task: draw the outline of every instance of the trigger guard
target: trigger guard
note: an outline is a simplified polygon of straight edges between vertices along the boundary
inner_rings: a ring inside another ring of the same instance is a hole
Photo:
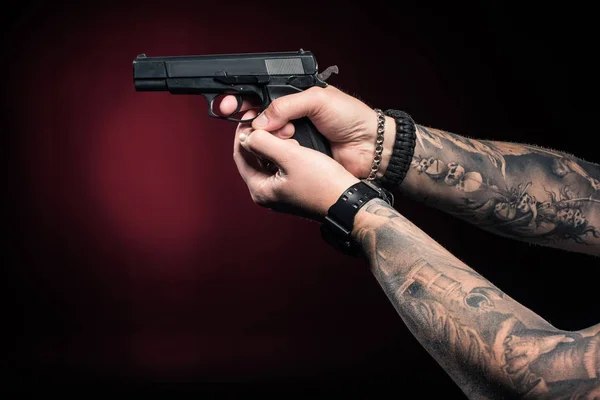
[[[202,94],[206,99],[208,103],[208,113],[210,117],[218,118],[222,118],[223,117],[215,113],[213,109],[214,105],[214,101],[218,95],[217,95],[210,93],[208,94]]]
[[[234,115],[238,113],[241,109],[243,104],[243,100],[241,95],[240,94],[236,94],[235,97],[237,101],[237,105],[236,109],[229,115]]]

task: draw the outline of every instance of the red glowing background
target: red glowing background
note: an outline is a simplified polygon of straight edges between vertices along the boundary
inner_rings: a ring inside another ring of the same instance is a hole
[[[507,140],[531,141],[559,148],[563,142],[546,132],[558,132],[566,123],[551,116],[554,105],[535,81],[524,75],[534,69],[517,57],[527,53],[494,30],[490,10],[471,4],[478,21],[456,9],[405,9],[402,15],[347,5],[294,14],[274,3],[228,5],[229,9],[199,4],[165,8],[165,4],[133,3],[98,8],[81,6],[43,6],[19,9],[8,29],[7,48],[11,50],[9,89],[4,95],[11,136],[10,176],[14,180],[10,266],[14,295],[10,303],[14,322],[6,326],[16,343],[9,347],[10,368],[19,382],[50,377],[54,383],[97,377],[204,382],[292,382],[299,387],[327,383],[388,385],[395,382],[434,383],[449,393],[459,393],[452,382],[409,333],[363,262],[338,255],[321,240],[316,224],[254,206],[232,160],[233,123],[209,118],[205,98],[133,91],[131,62],[139,52],[152,56],[305,50],[314,51],[321,69],[337,63],[341,73],[329,81],[379,107],[408,109],[423,123],[461,132],[480,131]],[[548,314],[557,311],[528,288],[545,268],[534,260],[564,257],[562,253],[531,248],[488,235],[423,206],[398,199],[406,215],[467,262],[482,266],[482,273],[531,308]],[[502,269],[516,258],[533,266],[522,274],[523,286],[512,287],[513,277]],[[584,307],[563,318],[565,323],[579,324],[591,311]],[[547,283],[548,290],[562,286],[558,276]],[[499,117],[510,111],[520,127]],[[520,98],[511,97],[518,87]]]

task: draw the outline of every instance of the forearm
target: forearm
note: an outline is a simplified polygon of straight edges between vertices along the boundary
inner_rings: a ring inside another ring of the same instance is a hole
[[[382,201],[374,200],[358,211],[353,235],[361,245],[374,274],[401,317],[418,340],[470,398],[511,398],[515,395],[530,398],[559,398],[566,393],[587,393],[595,387],[599,387],[598,375],[600,371],[600,334],[597,329],[575,332],[560,331],[512,299],[449,253],[432,239]]]
[[[600,166],[577,158],[565,153],[522,144],[471,139],[447,132],[417,125],[417,141],[411,167],[399,189],[400,193],[433,206],[500,235],[529,242],[592,254],[600,255]],[[390,146],[391,140],[386,136],[386,146]]]

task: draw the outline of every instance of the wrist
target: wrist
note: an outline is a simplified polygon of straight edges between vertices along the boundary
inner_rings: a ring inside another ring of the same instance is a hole
[[[394,199],[390,193],[374,184],[366,179],[362,179],[344,190],[339,198],[329,209],[321,225],[321,232],[324,239],[335,248],[348,255],[360,257],[360,246],[356,239],[355,232],[358,225],[356,219],[357,214],[363,210],[375,199],[379,199],[386,204],[393,205]]]
[[[368,202],[356,213],[352,232],[352,236],[354,240],[360,243],[358,236],[358,231],[365,229],[369,229],[380,226],[382,222],[386,222],[388,218],[378,218],[379,215],[386,216],[382,214],[383,210],[389,210],[385,214],[393,213],[397,214],[398,213],[390,204],[379,198],[374,198]]]
[[[328,211],[332,205],[334,205],[343,194],[346,189],[347,189],[361,180],[349,173],[338,179],[336,179],[332,185],[330,190],[324,193],[323,200],[320,209],[320,213],[321,217],[325,217],[327,215]]]
[[[372,199],[363,207],[358,211],[355,217],[353,226],[351,234],[352,239],[362,247],[363,245],[359,233],[362,229],[369,228],[370,218],[368,217],[372,216],[368,211],[369,207],[377,203],[381,199]]]

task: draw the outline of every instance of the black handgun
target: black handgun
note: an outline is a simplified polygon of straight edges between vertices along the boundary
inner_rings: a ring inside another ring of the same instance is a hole
[[[237,108],[231,115],[237,114],[242,106],[242,95],[258,96],[261,102],[261,112],[274,100],[286,95],[303,91],[314,86],[327,87],[326,79],[333,73],[339,73],[335,65],[319,74],[317,61],[311,52],[300,49],[296,52],[252,53],[190,56],[148,57],[144,54],[139,54],[133,62],[133,76],[136,91],[167,91],[173,94],[201,94],[209,101],[208,113],[212,117],[238,122],[249,122],[254,119],[237,119],[230,116],[217,115],[213,109],[214,100],[221,95],[234,95],[238,103]],[[330,144],[317,130],[308,118],[304,117],[293,121],[295,132],[292,138],[298,141],[300,145],[319,151],[331,157]]]

